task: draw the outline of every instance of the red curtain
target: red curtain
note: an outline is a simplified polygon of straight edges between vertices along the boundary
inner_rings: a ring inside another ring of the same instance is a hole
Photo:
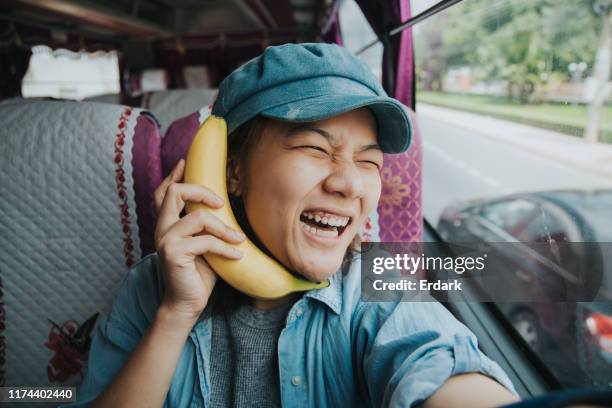
[[[409,150],[401,154],[386,155],[381,175],[383,184],[383,191],[378,207],[379,239],[384,242],[421,242],[423,230],[422,201],[422,143],[415,115],[410,111],[413,127],[413,140]],[[410,17],[410,0],[356,0],[375,32],[384,44],[383,61],[383,84],[388,94],[394,97],[413,110],[415,101],[414,94],[415,80],[414,76],[413,43],[411,28],[389,38],[386,33],[399,25]]]

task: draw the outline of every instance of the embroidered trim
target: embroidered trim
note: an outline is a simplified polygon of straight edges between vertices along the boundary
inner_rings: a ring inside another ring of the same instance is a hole
[[[124,245],[123,248],[127,266],[130,267],[134,264],[134,258],[133,253],[134,245],[131,236],[131,229],[129,217],[128,195],[125,185],[125,172],[123,168],[124,160],[123,148],[125,141],[125,130],[127,126],[129,118],[134,108],[128,107],[122,113],[118,123],[118,131],[115,142],[115,153],[114,162],[116,166],[115,172],[116,178],[118,195],[120,202],[122,231],[124,236],[123,241]]]

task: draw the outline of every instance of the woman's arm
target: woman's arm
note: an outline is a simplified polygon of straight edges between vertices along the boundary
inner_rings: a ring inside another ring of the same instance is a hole
[[[457,375],[450,378],[430,397],[419,407],[424,408],[456,408],[469,407],[474,408],[497,407],[519,401],[518,397],[501,385],[488,377],[478,373],[467,373],[465,374]]]
[[[216,281],[216,275],[201,255],[212,253],[232,259],[240,258],[241,253],[228,244],[243,242],[244,236],[232,230],[208,211],[196,211],[181,218],[180,215],[187,201],[199,202],[216,209],[224,205],[223,200],[207,188],[195,185],[178,183],[183,178],[184,164],[182,159],[172,172],[155,191],[155,202],[160,214],[157,223],[155,233],[155,244],[165,284],[163,299],[150,325],[113,380],[91,406],[96,407],[163,407],[180,356],[188,335],[207,304]]]
[[[452,406],[473,407],[501,405],[509,401],[514,389],[508,377],[497,364],[484,355],[478,348],[476,336],[459,322],[438,302],[382,302],[362,303],[353,315],[352,333],[357,375],[372,406],[388,407],[413,406],[425,403],[432,404],[424,406]],[[463,397],[472,397],[481,404],[468,402]],[[502,387],[509,391],[498,391]],[[433,397],[438,392],[439,396]]]
[[[190,331],[197,319],[190,316],[183,317],[161,305],[151,325],[120,371],[109,386],[89,407],[162,407],[168,391],[183,347]]]

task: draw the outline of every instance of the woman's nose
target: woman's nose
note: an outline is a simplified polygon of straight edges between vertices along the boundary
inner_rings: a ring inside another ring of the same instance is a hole
[[[324,188],[327,192],[340,194],[345,197],[350,198],[358,198],[363,196],[364,192],[364,185],[362,176],[353,161],[343,160],[335,163],[331,174],[325,179]]]

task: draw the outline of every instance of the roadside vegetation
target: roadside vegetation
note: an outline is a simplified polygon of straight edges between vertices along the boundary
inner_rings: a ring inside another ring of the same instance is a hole
[[[583,137],[584,128],[588,115],[588,106],[584,104],[543,103],[535,104],[525,104],[509,98],[478,95],[466,95],[438,92],[418,91],[417,96],[417,101],[433,105],[481,114],[552,130],[578,137]],[[606,105],[603,109],[601,120],[600,135],[600,141],[612,143],[612,106]]]
[[[612,0],[494,0],[468,0],[415,28],[415,43],[417,83],[417,101],[491,115],[538,126],[585,138],[589,142],[612,141],[612,111],[610,97],[610,73],[612,66]]]

